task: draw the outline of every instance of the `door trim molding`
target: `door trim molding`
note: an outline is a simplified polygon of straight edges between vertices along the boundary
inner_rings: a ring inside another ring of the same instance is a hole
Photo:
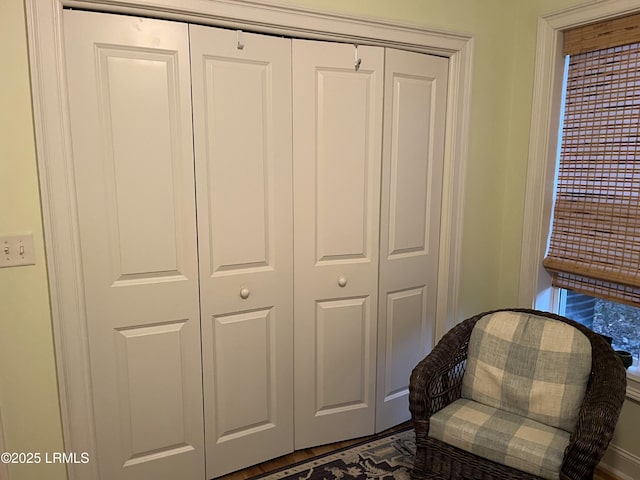
[[[84,0],[25,0],[36,146],[46,250],[63,435],[67,452],[87,452],[92,460],[86,464],[68,464],[67,469],[69,480],[99,480],[85,307],[72,158],[64,60],[62,10],[66,7],[139,15],[303,38],[376,45],[439,55],[449,58],[449,82],[448,86],[442,208],[437,294],[437,310],[434,336],[435,342],[458,321],[457,312],[465,182],[471,97],[471,78],[474,40],[469,35],[439,31],[423,27],[277,4],[270,0]]]

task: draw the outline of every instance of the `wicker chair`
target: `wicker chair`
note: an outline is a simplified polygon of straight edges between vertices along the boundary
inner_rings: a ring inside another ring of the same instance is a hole
[[[524,313],[545,317],[567,323],[582,332],[590,342],[592,359],[586,390],[574,429],[570,432],[569,443],[564,451],[559,476],[560,480],[593,479],[594,471],[610,442],[625,397],[626,383],[626,374],[621,362],[604,339],[582,325],[558,315],[527,309],[511,309],[486,312],[463,321],[448,332],[428,356],[421,361],[413,370],[410,381],[410,408],[416,435],[416,452],[412,480],[433,479],[540,479],[541,477],[499,464],[450,445],[429,436],[430,417],[437,412],[461,397],[463,377],[467,363],[467,351],[472,330],[478,321],[487,315],[503,311]]]

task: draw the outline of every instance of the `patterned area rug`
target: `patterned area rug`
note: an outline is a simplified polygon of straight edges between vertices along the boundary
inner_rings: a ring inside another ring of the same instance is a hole
[[[410,428],[375,440],[362,443],[323,455],[274,471],[252,478],[251,480],[368,480],[409,480],[415,451],[415,432]]]

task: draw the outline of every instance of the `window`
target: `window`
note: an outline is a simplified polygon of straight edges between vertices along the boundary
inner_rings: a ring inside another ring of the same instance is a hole
[[[568,57],[561,139],[550,245],[543,265],[553,274],[553,285],[560,289],[560,312],[581,321],[600,333],[613,337],[613,348],[630,351],[637,356],[640,342],[640,227],[640,14],[598,24],[581,27],[565,32],[565,53]]]
[[[560,300],[559,313],[583,324],[606,337],[611,343],[612,347],[616,350],[631,352],[636,366],[640,353],[640,308],[575,292],[571,290],[561,289],[560,294]]]

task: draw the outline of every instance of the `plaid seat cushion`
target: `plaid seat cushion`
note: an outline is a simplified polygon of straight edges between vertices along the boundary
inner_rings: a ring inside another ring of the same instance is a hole
[[[591,345],[585,335],[570,325],[556,320],[518,312],[497,312],[483,317],[475,326],[469,341],[467,366],[463,379],[462,393],[463,397],[555,427],[571,432],[576,422],[591,370]]]
[[[429,436],[453,446],[490,460],[548,479],[558,479],[565,449],[569,442],[570,433],[512,413],[501,410],[466,399],[459,399],[430,417]]]

